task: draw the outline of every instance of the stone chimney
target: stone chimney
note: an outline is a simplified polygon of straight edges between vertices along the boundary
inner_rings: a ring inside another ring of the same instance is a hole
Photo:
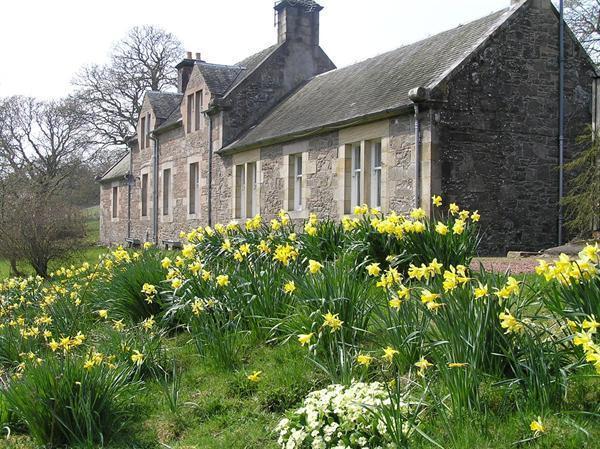
[[[311,46],[319,46],[319,12],[324,8],[312,0],[280,0],[274,7],[277,16],[277,22],[278,44],[285,41],[292,42],[299,42]]]
[[[185,92],[189,78],[192,72],[193,67],[196,62],[203,62],[201,59],[201,53],[197,52],[195,54],[195,59],[192,55],[192,51],[188,51],[185,58],[175,66],[178,71],[178,92],[182,93]]]

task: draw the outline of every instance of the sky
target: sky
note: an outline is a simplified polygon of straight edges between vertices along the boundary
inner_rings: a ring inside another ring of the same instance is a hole
[[[3,2],[0,18],[0,96],[21,95],[49,98],[67,95],[72,89],[72,78],[83,65],[105,62],[113,44],[124,36],[132,26],[147,24],[157,25],[178,36],[187,51],[200,52],[207,62],[232,64],[276,42],[274,22],[273,0],[103,0],[99,2],[86,0],[22,0]],[[321,12],[320,33],[321,46],[339,68],[473,20],[508,6],[509,0],[318,0],[324,8]]]

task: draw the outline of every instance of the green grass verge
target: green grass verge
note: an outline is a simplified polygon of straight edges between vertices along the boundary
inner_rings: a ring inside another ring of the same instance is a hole
[[[175,357],[182,376],[178,405],[175,412],[171,411],[163,389],[156,383],[149,383],[142,394],[139,421],[125,439],[113,442],[108,449],[197,449],[274,449],[278,447],[273,429],[287,410],[297,407],[308,392],[326,386],[326,380],[315,374],[314,367],[305,359],[305,351],[294,342],[281,346],[258,346],[247,354],[243,368],[234,372],[225,372],[212,366],[199,358],[187,334],[168,340],[169,352]],[[600,433],[600,421],[598,417],[557,410],[548,411],[544,418],[546,432],[536,439],[512,445],[518,441],[531,438],[529,423],[537,417],[537,411],[514,410],[509,398],[500,395],[486,398],[491,411],[487,416],[474,416],[447,426],[433,409],[421,427],[445,448],[462,449],[478,448],[503,449],[510,447],[524,447],[538,449],[567,449],[596,448]],[[600,399],[600,381],[596,378],[579,378],[570,388],[564,410],[579,410],[582,404],[598,403]],[[13,435],[8,439],[0,442],[0,447],[11,449],[33,449],[37,447],[24,435]],[[262,379],[259,383],[251,383],[245,376],[256,370],[264,371]],[[413,447],[421,449],[434,447],[424,439],[415,438]]]

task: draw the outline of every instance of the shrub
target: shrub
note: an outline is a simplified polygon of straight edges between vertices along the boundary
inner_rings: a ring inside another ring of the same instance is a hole
[[[128,368],[110,367],[104,362],[90,369],[84,368],[83,358],[70,355],[64,358],[49,358],[40,364],[33,363],[28,366],[21,379],[13,379],[5,394],[10,404],[25,421],[31,435],[39,445],[60,446],[68,446],[79,445],[91,448],[107,444],[112,437],[126,427],[132,420],[135,415],[132,411],[137,385],[130,380],[131,376]]]
[[[317,447],[322,449],[342,447],[347,448],[378,447],[386,447],[391,441],[388,435],[385,422],[366,412],[365,407],[377,407],[389,400],[388,391],[379,383],[355,383],[347,387],[340,385],[331,385],[325,389],[312,392],[303,401],[302,407],[291,413],[279,423],[276,430],[279,435],[278,442],[281,448],[309,449]]]

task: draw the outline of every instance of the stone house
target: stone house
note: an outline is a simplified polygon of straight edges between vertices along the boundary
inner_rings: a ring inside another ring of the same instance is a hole
[[[404,212],[417,205],[430,212],[433,193],[480,212],[485,233],[483,245],[488,253],[502,253],[509,249],[539,249],[556,243],[558,225],[559,15],[549,0],[507,0],[509,7],[475,21],[338,70],[319,45],[319,15],[322,8],[312,0],[280,0],[276,5],[278,43],[234,65],[211,64],[190,53],[179,65],[179,92],[147,92],[141,110],[137,137],[131,140],[128,154],[101,177],[101,241],[108,244],[128,241],[177,241],[180,231],[203,225],[244,219],[259,213],[268,220],[284,208],[294,220],[306,219],[309,212],[336,218],[352,214],[355,205],[365,203],[382,210]],[[587,54],[567,29],[565,47],[566,158],[576,151],[576,139],[595,118],[597,73]]]

